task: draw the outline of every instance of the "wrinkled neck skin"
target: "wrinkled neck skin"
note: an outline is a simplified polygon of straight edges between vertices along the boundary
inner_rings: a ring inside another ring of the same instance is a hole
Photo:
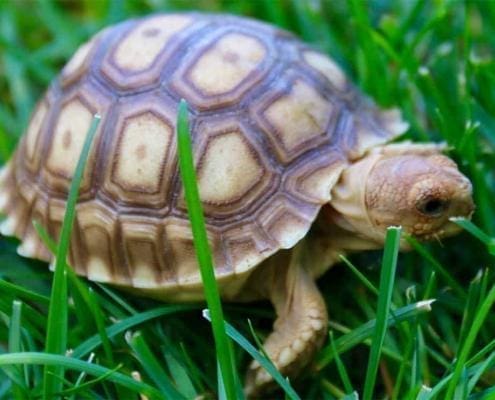
[[[366,183],[371,170],[381,155],[375,154],[358,161],[345,170],[339,182],[332,191],[332,201],[328,204],[324,205],[316,221],[317,229],[326,236],[332,237],[332,245],[342,253],[365,250],[377,249],[381,247],[382,235],[372,224],[366,209]]]

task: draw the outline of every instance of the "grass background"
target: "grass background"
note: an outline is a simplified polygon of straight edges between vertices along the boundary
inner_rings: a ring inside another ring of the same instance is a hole
[[[268,21],[292,31],[338,61],[356,84],[383,106],[398,105],[412,126],[405,137],[416,141],[443,140],[450,144],[450,154],[473,181],[477,210],[473,222],[489,236],[479,239],[466,233],[455,238],[419,247],[418,251],[400,255],[392,297],[393,307],[399,309],[424,298],[436,298],[430,313],[412,313],[386,333],[374,396],[398,398],[495,398],[495,315],[492,306],[494,237],[495,105],[495,2],[425,1],[400,1],[262,0],[249,2],[208,0],[194,2],[194,9],[242,14]],[[146,385],[138,386],[152,397],[158,392],[172,397],[217,396],[216,359],[210,325],[201,316],[202,305],[187,307],[165,305],[114,291],[98,284],[69,279],[68,347],[74,349],[73,358],[81,360],[81,369],[102,366],[109,368],[99,380],[78,371],[66,373],[64,386],[67,398],[137,398],[124,376],[118,385],[119,375],[107,371],[116,370],[125,376],[137,371]],[[191,2],[158,0],[136,1],[25,2],[4,0],[0,5],[0,159],[7,160],[27,124],[33,104],[80,43],[101,28],[124,19],[153,12],[191,9]],[[335,346],[326,345],[306,375],[293,384],[302,398],[335,398],[355,390],[362,396],[370,342],[358,335],[360,325],[377,317],[377,296],[369,286],[379,286],[381,251],[352,256],[351,261],[366,280],[344,264],[334,267],[319,283],[329,307]],[[0,239],[0,352],[43,352],[53,274],[41,263],[21,258],[15,254],[16,240]],[[0,398],[36,398],[43,394],[43,367],[18,365],[0,369]],[[226,319],[250,339],[247,317],[251,319],[260,338],[270,331],[273,315],[270,305],[265,303],[245,306],[225,305]],[[237,370],[241,374],[250,359],[240,348],[235,347]],[[346,352],[346,339],[361,340]],[[35,362],[34,354],[24,362]],[[450,373],[459,375],[449,380]]]

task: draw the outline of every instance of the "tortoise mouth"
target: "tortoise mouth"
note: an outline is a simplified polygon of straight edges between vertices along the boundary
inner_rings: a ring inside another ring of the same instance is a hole
[[[436,240],[456,235],[462,231],[462,228],[457,224],[448,219],[444,223],[436,228],[431,226],[430,229],[424,229],[418,232],[411,232],[412,236],[417,239],[424,242]]]

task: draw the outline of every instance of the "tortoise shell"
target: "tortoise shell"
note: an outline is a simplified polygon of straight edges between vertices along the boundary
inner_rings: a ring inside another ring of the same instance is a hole
[[[69,184],[93,115],[98,112],[102,118],[83,178],[71,242],[69,261],[78,273],[94,280],[163,293],[169,288],[175,294],[201,285],[178,167],[175,131],[176,116],[179,100],[184,97],[190,105],[192,138],[198,179],[217,276],[220,282],[237,279],[279,249],[292,247],[306,234],[323,204],[329,202],[331,189],[344,167],[371,147],[385,142],[403,132],[405,126],[397,112],[379,110],[350,84],[341,70],[330,58],[306,45],[292,35],[267,24],[239,17],[190,13],[159,15],[127,21],[104,30],[80,47],[37,105],[26,132],[13,157],[1,174],[0,206],[7,217],[0,227],[3,234],[16,236],[23,241],[18,250],[21,255],[50,261],[52,257],[37,236],[31,222],[38,220],[53,238],[58,238],[65,209]]]

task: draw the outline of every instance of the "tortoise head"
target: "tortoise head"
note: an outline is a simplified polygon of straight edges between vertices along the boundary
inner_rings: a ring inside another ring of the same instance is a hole
[[[361,248],[371,248],[383,244],[387,226],[402,226],[404,232],[421,240],[430,240],[452,235],[460,230],[451,220],[452,216],[470,218],[474,208],[471,183],[458,169],[456,164],[449,158],[441,154],[441,145],[405,143],[404,144],[383,146],[370,152],[345,171],[341,179],[334,189],[331,203],[338,217],[333,219],[339,226],[356,234],[359,238]],[[368,246],[364,245],[367,240],[371,242]]]

